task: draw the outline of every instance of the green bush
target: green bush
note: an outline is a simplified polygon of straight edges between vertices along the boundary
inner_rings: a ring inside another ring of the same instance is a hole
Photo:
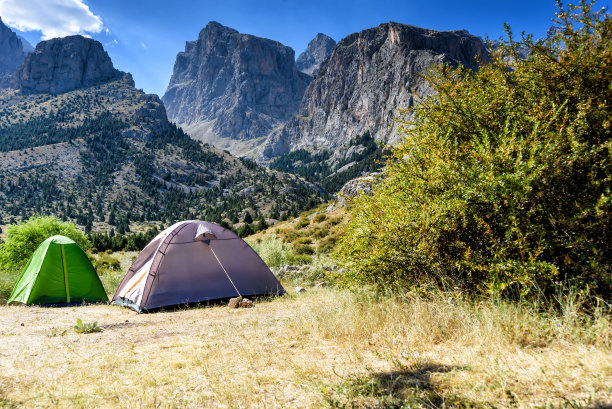
[[[308,244],[300,243],[302,244],[294,244],[293,246],[293,250],[296,255],[311,255],[315,252],[312,246]]]
[[[6,303],[10,296],[13,290],[13,288],[19,276],[19,273],[4,273],[0,275],[0,303]]]
[[[387,162],[386,171],[371,195],[357,198],[351,211],[351,220],[337,252],[338,261],[348,270],[340,279],[346,285],[374,284],[380,288],[405,288],[433,282],[439,285],[460,286],[469,290],[509,295],[552,292],[556,281],[567,281],[570,287],[586,288],[608,297],[612,288],[611,242],[612,208],[611,124],[612,78],[612,19],[605,11],[593,12],[593,2],[585,1],[578,6],[560,7],[554,24],[545,39],[536,42],[528,35],[516,44],[508,27],[508,39],[477,73],[461,68],[441,68],[428,76],[437,96],[426,99],[415,108],[416,121],[402,124],[403,139]],[[519,44],[529,47],[531,54],[527,59],[520,59],[516,51]]]
[[[291,257],[291,251],[288,245],[278,238],[274,236],[256,240],[247,239],[248,244],[252,247],[269,267],[276,267],[288,264]]]
[[[311,255],[307,254],[296,254],[290,253],[290,254],[287,260],[287,264],[292,265],[305,265],[310,264],[313,262],[313,258]]]
[[[316,227],[312,232],[312,236],[316,239],[320,239],[325,237],[329,235],[331,230],[327,227],[321,226],[320,227]]]
[[[291,244],[293,244],[295,248],[296,245],[304,245],[304,244],[308,245],[312,244],[313,241],[312,238],[308,237],[302,237],[297,239]]]
[[[313,219],[314,224],[315,223],[319,223],[326,220],[327,216],[323,213],[319,213],[321,214],[317,214]]]
[[[301,229],[309,225],[309,221],[307,218],[303,217],[298,222],[295,227],[297,229]]]
[[[320,241],[317,247],[317,252],[321,254],[327,254],[333,251],[338,240],[338,236],[336,235],[332,235],[327,237]]]
[[[101,253],[93,259],[93,264],[95,268],[98,272],[100,274],[107,271],[121,271],[121,263],[118,258],[114,257],[107,253]]]
[[[87,250],[90,246],[90,243],[85,235],[81,231],[77,230],[74,224],[70,222],[63,222],[57,218],[52,216],[33,216],[28,220],[21,224],[7,226],[7,236],[5,242],[0,243],[0,271],[13,273],[18,272],[23,268],[36,249],[43,241],[52,236],[57,235],[62,235],[70,238],[80,245],[83,250]]]

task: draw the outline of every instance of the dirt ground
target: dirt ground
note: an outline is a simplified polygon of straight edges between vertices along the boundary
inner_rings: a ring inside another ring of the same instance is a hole
[[[493,340],[476,342],[480,335],[468,332],[445,338],[439,326],[418,328],[408,320],[421,313],[423,320],[435,320],[434,312],[424,304],[407,308],[392,303],[380,304],[360,300],[356,295],[332,289],[309,289],[307,293],[270,300],[259,300],[252,309],[229,309],[223,305],[138,315],[130,309],[107,305],[49,308],[18,306],[0,306],[0,407],[57,408],[198,408],[205,407],[238,408],[397,407],[531,407],[548,404],[550,408],[561,407],[565,401],[574,404],[573,408],[612,403],[612,355],[607,347],[556,344],[542,348],[513,346],[491,347]],[[81,334],[73,330],[77,317],[86,323],[97,322],[103,332]]]

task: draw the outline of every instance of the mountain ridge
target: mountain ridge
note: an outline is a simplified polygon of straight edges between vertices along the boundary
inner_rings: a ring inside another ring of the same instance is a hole
[[[398,23],[390,22],[349,35],[341,40],[322,64],[316,77],[306,90],[297,116],[269,135],[258,157],[262,162],[297,149],[317,147],[333,150],[342,146],[347,146],[349,141],[368,131],[378,143],[388,144],[395,142],[399,136],[395,119],[398,108],[408,108],[417,103],[420,97],[431,95],[431,87],[422,77],[430,67],[445,64],[455,66],[460,64],[472,69],[478,69],[477,55],[485,62],[489,56],[483,41],[464,30],[450,31],[437,31]]]
[[[11,76],[24,60],[26,56],[27,52],[24,48],[24,43],[19,36],[3,23],[0,17],[0,89],[8,87],[11,80]],[[29,45],[26,41],[26,46]]]
[[[107,231],[112,227],[122,234],[143,223],[160,222],[164,223],[187,218],[205,218],[212,221],[228,223],[250,212],[254,218],[295,214],[306,206],[318,204],[321,199],[321,188],[291,175],[267,169],[246,160],[240,159],[191,139],[167,119],[165,108],[157,95],[147,94],[135,88],[131,75],[114,69],[109,58],[110,67],[102,64],[103,71],[86,76],[87,67],[108,57],[99,43],[87,38],[77,39],[66,37],[37,44],[38,55],[26,64],[30,72],[37,72],[51,62],[58,62],[59,74],[43,78],[42,85],[34,90],[20,88],[0,90],[0,221],[22,219],[42,212],[74,221],[87,230]],[[83,56],[63,65],[63,56]]]

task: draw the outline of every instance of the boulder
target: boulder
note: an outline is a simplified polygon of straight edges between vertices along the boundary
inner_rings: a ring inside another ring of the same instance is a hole
[[[242,308],[250,308],[254,307],[254,303],[250,300],[245,298],[239,302],[239,307]]]
[[[240,297],[231,298],[228,303],[228,307],[231,308],[237,308],[240,306],[240,302],[244,299],[243,298],[242,296],[238,296]]]

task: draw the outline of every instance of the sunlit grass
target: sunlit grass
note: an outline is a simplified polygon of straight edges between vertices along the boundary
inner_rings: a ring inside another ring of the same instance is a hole
[[[291,408],[338,407],[355,408],[471,406],[530,407],[541,405],[561,405],[568,400],[584,407],[589,402],[611,402],[612,359],[609,309],[603,305],[585,314],[567,298],[565,311],[543,310],[535,304],[503,302],[489,299],[470,301],[457,294],[405,295],[385,298],[366,291],[356,293],[332,288],[309,289],[306,293],[256,301],[256,308],[235,310],[217,306],[139,315],[128,309],[103,305],[70,308],[0,307],[0,334],[4,339],[0,363],[0,400],[8,405],[35,407],[194,407]],[[104,332],[80,335],[70,331],[77,317],[86,322],[98,322]]]

